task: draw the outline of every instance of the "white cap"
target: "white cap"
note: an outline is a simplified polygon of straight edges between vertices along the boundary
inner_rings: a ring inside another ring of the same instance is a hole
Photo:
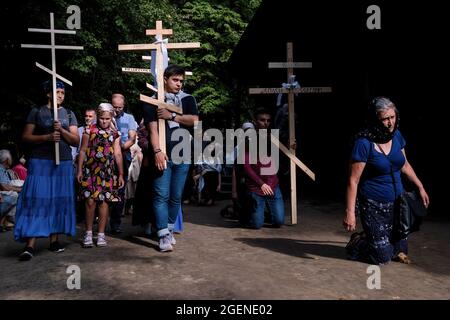
[[[251,129],[255,129],[254,125],[252,124],[254,123],[249,122],[245,122],[244,124],[243,122],[242,129],[244,130]]]

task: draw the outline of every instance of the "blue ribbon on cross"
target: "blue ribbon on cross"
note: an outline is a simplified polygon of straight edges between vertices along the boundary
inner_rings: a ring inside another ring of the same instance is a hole
[[[295,80],[296,75],[289,76],[288,83],[282,83],[282,88],[285,89],[289,90],[292,89],[300,89],[301,87],[298,81]],[[277,106],[281,106],[281,102],[283,94],[284,93],[280,93],[277,98]]]

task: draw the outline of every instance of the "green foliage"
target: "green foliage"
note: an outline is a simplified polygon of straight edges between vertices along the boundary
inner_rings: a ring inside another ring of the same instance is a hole
[[[190,29],[191,36],[202,43],[201,50],[194,50],[188,57],[185,64],[190,65],[194,73],[193,83],[193,95],[198,98],[200,111],[205,114],[220,112],[221,110],[231,108],[232,97],[230,95],[230,89],[224,81],[227,77],[226,70],[226,64],[234,48],[238,42],[247,24],[238,13],[234,11],[230,8],[219,3],[203,0],[195,0],[184,4],[181,13],[184,20],[184,29]]]
[[[78,5],[81,10],[81,30],[77,30],[76,36],[57,35],[57,44],[78,45],[85,46],[83,51],[57,51],[58,73],[71,80],[75,84],[67,96],[65,104],[80,116],[83,108],[97,106],[100,102],[110,100],[111,89],[123,86],[129,107],[133,111],[138,105],[139,93],[144,90],[146,82],[152,82],[148,75],[132,74],[122,74],[121,67],[149,68],[149,63],[141,60],[141,56],[150,52],[118,52],[118,44],[135,43],[148,43],[154,40],[145,34],[145,29],[154,29],[156,20],[162,20],[164,28],[172,28],[175,34],[169,38],[169,42],[201,42],[201,48],[193,50],[173,50],[168,52],[172,62],[178,64],[193,72],[193,76],[186,78],[186,91],[193,94],[197,99],[201,114],[207,118],[231,109],[235,103],[233,94],[228,82],[227,62],[253,14],[262,0],[202,0],[180,1],[157,0],[52,0],[44,2],[38,7],[33,0],[23,0],[18,15],[21,19],[21,28],[33,27],[40,28],[48,27],[49,12],[54,12],[56,28],[66,29],[66,21],[69,16],[66,10],[69,5]],[[36,54],[47,59],[47,53],[29,50],[29,61],[26,73],[34,72],[36,79],[22,88],[8,91],[8,106],[12,111],[18,105],[28,105],[26,109],[39,102],[34,101],[38,91],[36,84],[47,78],[42,71],[28,69],[33,68]],[[37,36],[28,34],[29,43],[45,42],[49,39],[43,36],[36,41]],[[42,64],[50,63],[41,58]],[[24,39],[14,39],[19,43]]]

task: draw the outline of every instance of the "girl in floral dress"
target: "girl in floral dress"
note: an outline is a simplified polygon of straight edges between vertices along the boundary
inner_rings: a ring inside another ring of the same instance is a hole
[[[101,103],[97,109],[97,123],[87,126],[83,134],[78,163],[77,179],[81,186],[81,196],[86,202],[86,232],[83,239],[83,247],[88,248],[93,247],[93,223],[96,206],[99,205],[99,222],[98,229],[97,246],[102,247],[107,245],[105,238],[105,230],[109,212],[109,203],[119,201],[118,189],[124,187],[122,158],[120,144],[120,134],[116,127],[114,117],[114,110],[111,104],[107,103]]]

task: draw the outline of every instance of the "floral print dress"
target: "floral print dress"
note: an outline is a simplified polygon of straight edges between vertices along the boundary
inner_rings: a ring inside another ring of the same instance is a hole
[[[84,133],[89,135],[88,145],[86,151],[83,167],[83,176],[81,184],[81,198],[88,199],[90,198],[96,201],[117,202],[121,200],[118,192],[118,178],[114,154],[114,140],[119,137],[120,133],[111,129],[104,129],[98,128],[96,124],[93,124],[88,127],[86,127]]]

